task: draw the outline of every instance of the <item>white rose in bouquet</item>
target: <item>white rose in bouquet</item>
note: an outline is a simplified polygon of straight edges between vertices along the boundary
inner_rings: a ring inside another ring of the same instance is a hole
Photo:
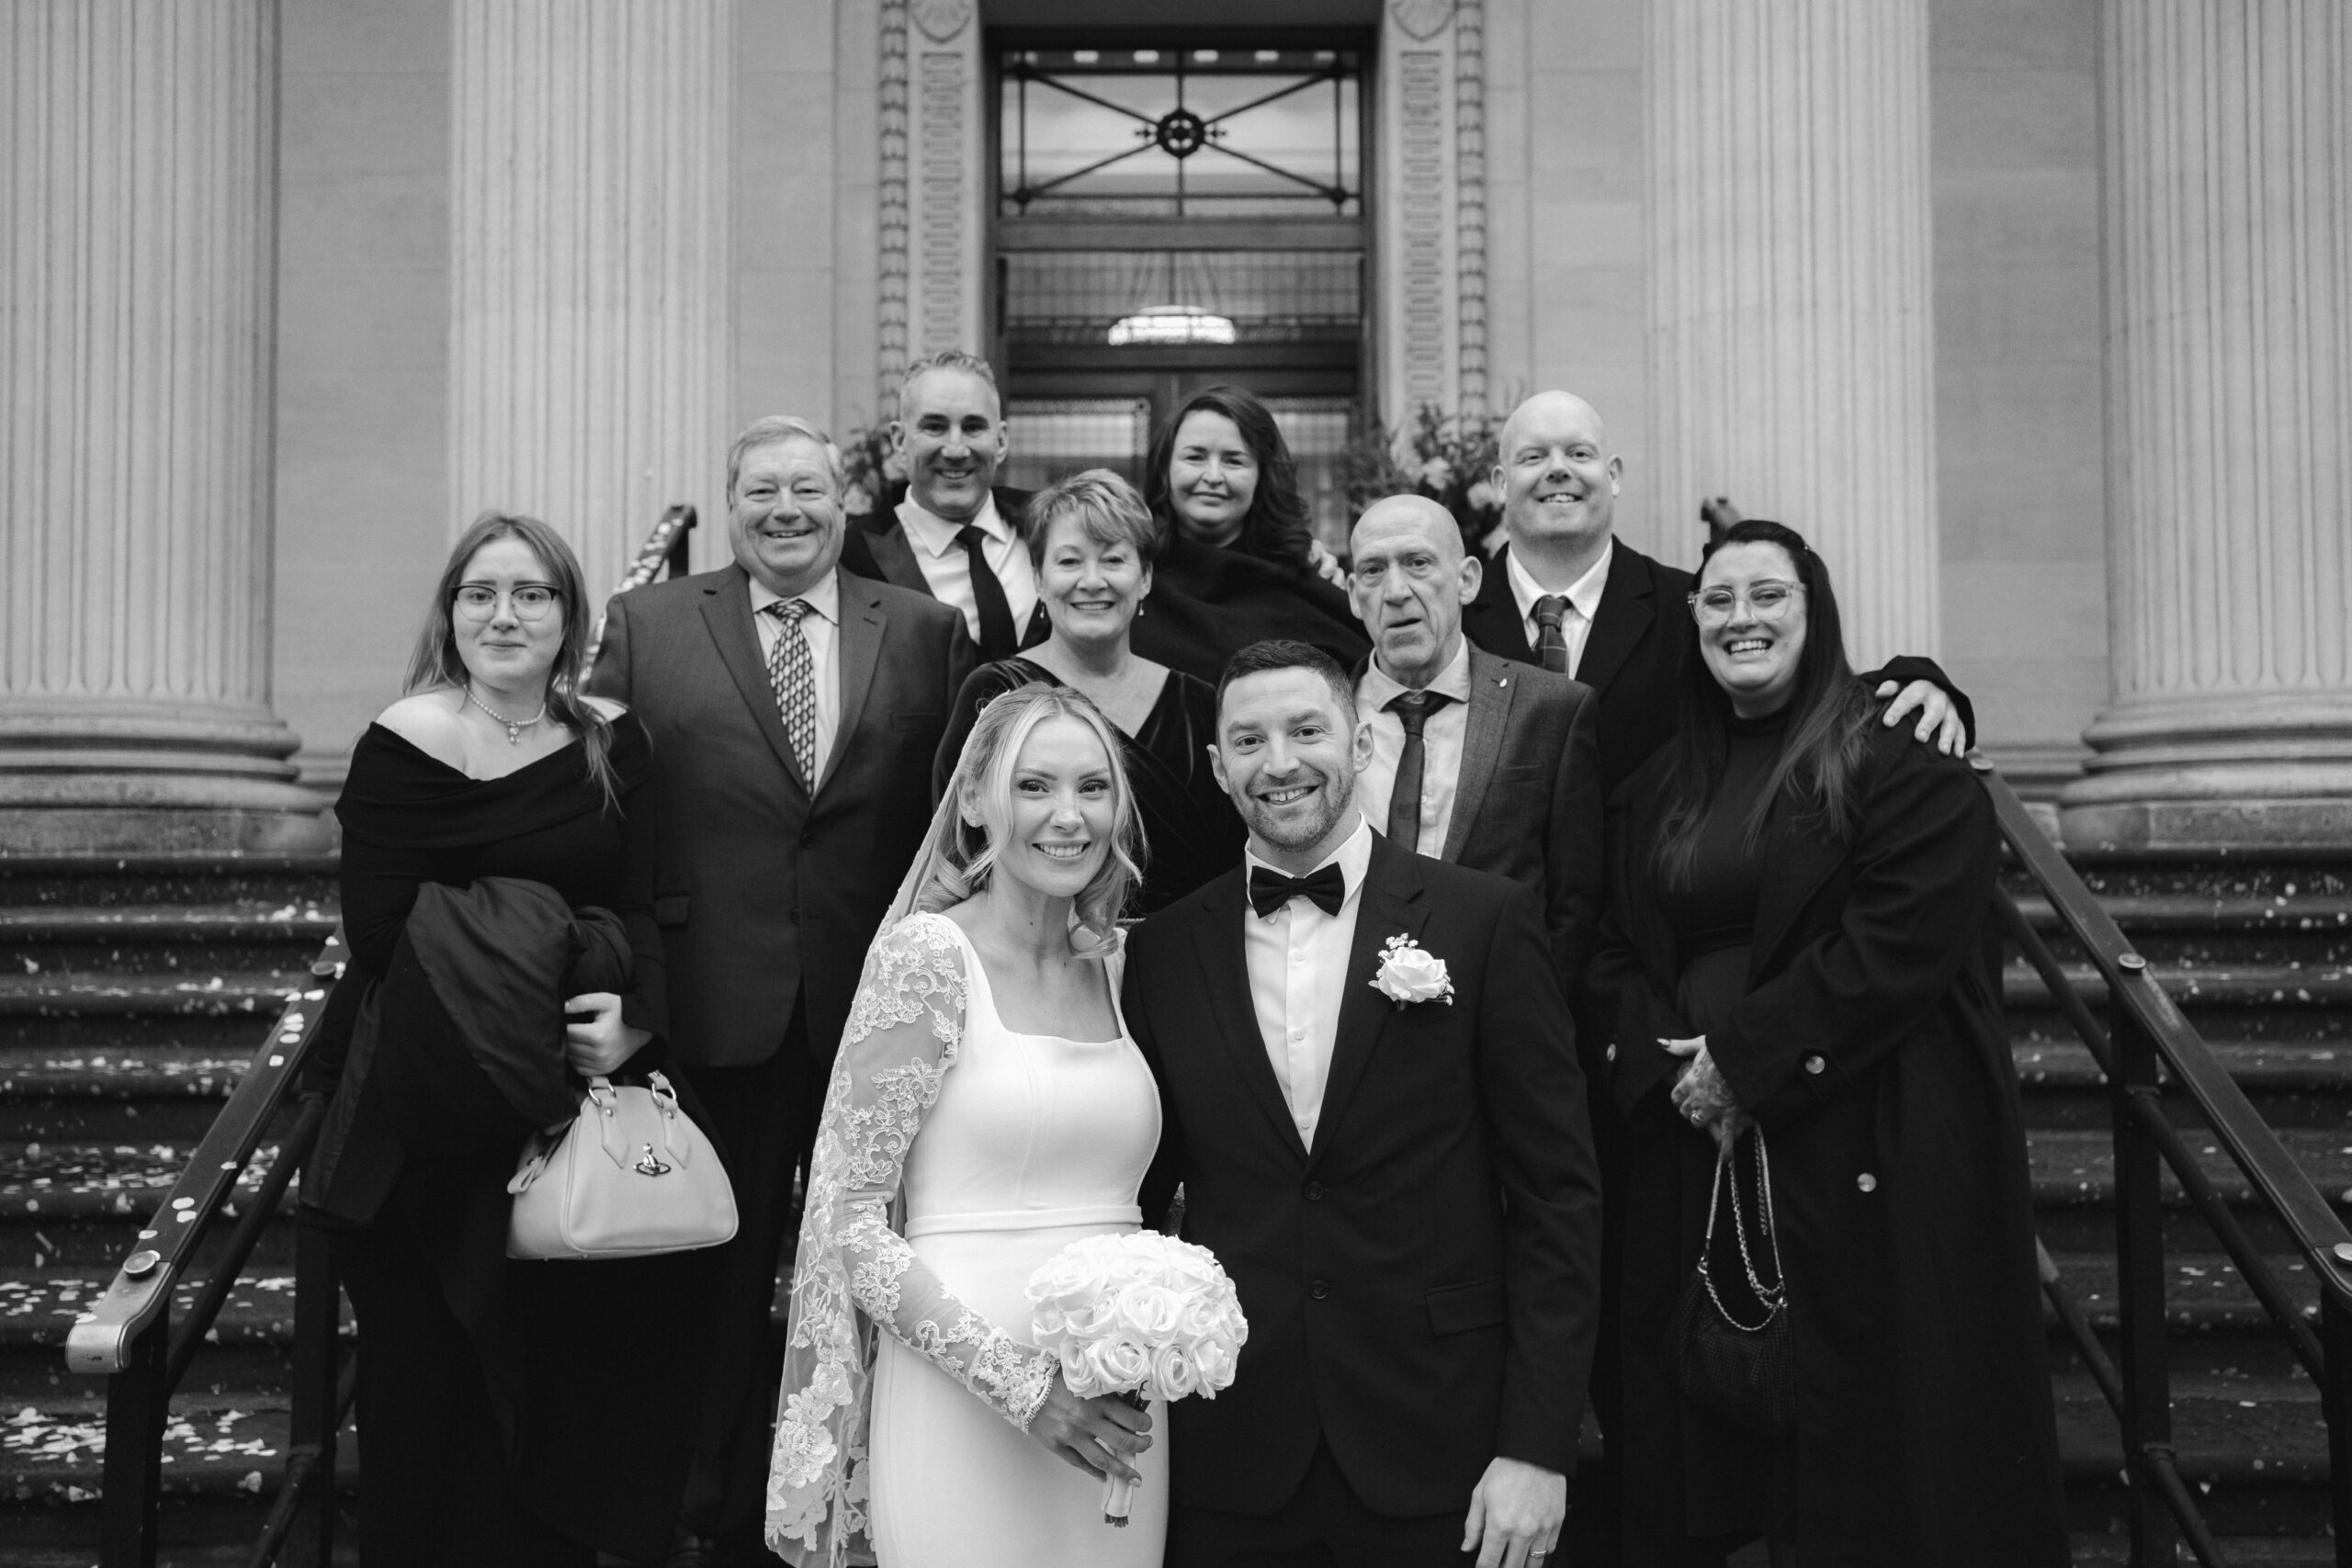
[[[1148,1398],[1212,1397],[1231,1384],[1249,1328],[1231,1281],[1207,1249],[1149,1231],[1083,1238],[1038,1267],[1025,1291],[1033,1308],[1032,1337],[1038,1347],[1055,1352],[1070,1392],[1083,1398],[1116,1393],[1139,1409]],[[1106,1480],[1104,1520],[1124,1527],[1129,1506],[1129,1487],[1123,1480]]]

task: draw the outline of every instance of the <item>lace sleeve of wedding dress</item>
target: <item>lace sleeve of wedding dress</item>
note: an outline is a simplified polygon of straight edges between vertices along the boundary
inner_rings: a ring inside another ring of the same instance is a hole
[[[770,1550],[805,1566],[872,1562],[866,1470],[870,1381],[877,1327],[933,1360],[1014,1425],[1025,1428],[1049,1390],[1057,1358],[1015,1340],[960,1303],[915,1256],[892,1222],[908,1152],[959,1052],[967,996],[962,944],[944,916],[917,913],[874,943],[844,1031],[813,1149],[792,1281],[786,1360],[767,1490],[765,1536]]]

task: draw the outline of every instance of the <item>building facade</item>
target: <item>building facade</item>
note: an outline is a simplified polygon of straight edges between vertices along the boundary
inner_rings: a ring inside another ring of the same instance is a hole
[[[0,846],[18,851],[311,846],[355,735],[390,700],[449,540],[487,507],[545,517],[608,584],[672,502],[718,521],[728,438],[763,412],[814,416],[843,437],[887,423],[898,369],[944,346],[988,353],[1004,374],[1015,478],[1137,459],[1152,420],[1193,386],[1240,379],[1277,407],[1325,518],[1342,522],[1337,454],[1364,429],[1501,412],[1524,391],[1565,386],[1600,407],[1627,464],[1620,532],[1668,560],[1695,559],[1705,496],[1803,528],[1838,574],[1858,664],[1900,650],[1936,653],[1975,697],[1986,750],[2054,806],[2071,841],[2308,844],[2352,827],[2352,20],[2334,0],[17,0],[0,21],[9,232],[0,242]],[[696,563],[724,559],[722,530],[704,527]]]

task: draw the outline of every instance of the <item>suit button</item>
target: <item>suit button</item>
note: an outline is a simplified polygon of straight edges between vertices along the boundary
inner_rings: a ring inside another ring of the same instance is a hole
[[[1617,1058],[1617,1047],[1613,1043],[1605,1047],[1605,1060],[1612,1065]]]
[[[1857,1177],[1857,1187],[1863,1193],[1873,1192],[1878,1185],[1876,1176],[1868,1172],[1863,1172]]]
[[[1318,1301],[1326,1299],[1330,1292],[1327,1281],[1317,1279],[1309,1284],[1309,1293],[1312,1298]]]
[[[1311,1180],[1305,1186],[1304,1194],[1308,1201],[1318,1201],[1324,1196],[1324,1188],[1319,1182]]]
[[[798,840],[799,846],[803,849],[812,849],[817,846],[818,840],[817,836],[812,832],[803,832]]]
[[[1815,1054],[1809,1055],[1803,1059],[1803,1067],[1805,1072],[1812,1075],[1819,1075],[1825,1070],[1826,1063],[1824,1056]]]

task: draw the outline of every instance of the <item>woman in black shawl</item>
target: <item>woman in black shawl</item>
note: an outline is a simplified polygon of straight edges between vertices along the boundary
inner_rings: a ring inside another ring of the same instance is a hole
[[[579,567],[562,540],[536,520],[488,513],[468,529],[443,571],[402,697],[359,739],[340,805],[343,911],[352,956],[336,1010],[357,1021],[333,1052],[334,1107],[303,1187],[307,1219],[334,1229],[337,1262],[362,1332],[357,1400],[367,1472],[360,1503],[360,1559],[370,1568],[435,1564],[594,1564],[597,1549],[636,1560],[659,1558],[672,1537],[699,1390],[684,1355],[689,1325],[665,1322],[708,1254],[589,1262],[512,1262],[504,1256],[510,1175],[533,1129],[570,1122],[583,1073],[639,1073],[656,1065],[662,1029],[660,947],[648,900],[624,864],[621,818],[649,765],[648,735],[636,716],[575,690],[588,628]]]
[[[1154,437],[1146,461],[1144,497],[1161,536],[1153,563],[1157,593],[1151,613],[1134,628],[1136,653],[1214,683],[1230,655],[1255,641],[1276,637],[1307,641],[1351,670],[1368,654],[1370,644],[1349,604],[1339,563],[1314,541],[1291,454],[1270,409],[1245,388],[1218,385],[1187,399]]]
[[[944,789],[981,708],[1002,693],[1031,683],[1074,686],[1095,703],[1120,735],[1148,858],[1134,912],[1148,915],[1229,867],[1239,855],[1245,834],[1240,819],[1211,773],[1204,749],[1215,740],[1216,694],[1208,682],[1136,653],[1130,643],[1155,582],[1152,520],[1133,488],[1111,471],[1095,468],[1062,480],[1032,497],[1019,523],[1053,631],[1046,641],[1021,655],[982,666],[967,677],[956,703],[934,766],[934,795]],[[1154,596],[1149,614],[1157,615],[1163,601]]]
[[[1614,793],[1608,818],[1609,896],[1586,986],[1587,1013],[1607,1040],[1611,1090],[1625,1126],[1623,1323],[1625,1562],[1693,1568],[1762,1534],[1772,1562],[1811,1568],[2057,1568],[2068,1556],[2018,1094],[1995,976],[1983,955],[1999,847],[1990,805],[1963,762],[1879,724],[1868,690],[1849,667],[1827,570],[1793,530],[1752,518],[1710,545],[1696,581],[1677,736]],[[1766,1318],[1750,1283],[1771,1289],[1777,1251],[1795,1370],[1788,1429],[1769,1436],[1685,1364],[1675,1322],[1703,1247],[1722,1148],[1742,1190],[1721,1204],[1713,1277],[1724,1314],[1751,1329]],[[1754,1201],[1759,1173],[1770,1187],[1769,1218]]]

